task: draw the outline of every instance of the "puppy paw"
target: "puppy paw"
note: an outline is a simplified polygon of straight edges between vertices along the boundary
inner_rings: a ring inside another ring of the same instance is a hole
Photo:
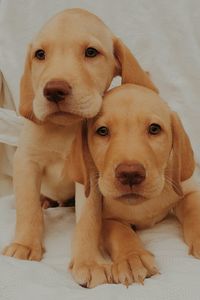
[[[189,243],[189,254],[194,256],[195,258],[200,259],[200,238],[197,238],[195,239]]]
[[[112,276],[115,283],[121,283],[127,286],[127,287],[133,283],[135,283],[134,282],[143,284],[144,283],[144,279],[156,274],[159,273],[155,263],[154,257],[150,252],[146,251],[142,251],[141,253],[137,254],[136,253],[130,254],[125,257],[114,262],[114,263],[112,267]]]
[[[18,259],[27,260],[31,260],[40,261],[42,258],[44,251],[43,247],[40,244],[36,246],[27,246],[17,243],[12,243],[4,249],[2,253],[3,255],[13,257]]]
[[[100,264],[93,261],[81,262],[76,262],[74,259],[70,264],[69,269],[71,272],[74,279],[77,283],[83,287],[88,288],[92,288],[102,284],[109,283],[113,282],[112,281],[111,264],[104,263],[100,263]]]

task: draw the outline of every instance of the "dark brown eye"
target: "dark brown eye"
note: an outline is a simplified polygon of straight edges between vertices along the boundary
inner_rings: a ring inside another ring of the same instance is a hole
[[[156,135],[160,133],[161,131],[161,126],[159,124],[153,123],[149,126],[148,130],[149,134],[154,135]]]
[[[94,48],[90,47],[86,49],[85,52],[85,57],[92,57],[90,58],[95,57],[99,54],[98,50],[97,50]]]
[[[35,53],[35,57],[39,60],[44,60],[46,55],[45,51],[42,49],[38,49]]]
[[[99,127],[96,131],[97,134],[101,136],[107,136],[109,133],[109,129],[107,127],[103,126],[101,127]]]

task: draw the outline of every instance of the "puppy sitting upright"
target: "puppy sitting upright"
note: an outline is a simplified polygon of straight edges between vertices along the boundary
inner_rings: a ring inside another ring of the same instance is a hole
[[[16,200],[16,209],[17,213],[16,232],[14,240],[4,251],[5,255],[11,256],[22,259],[41,260],[43,253],[43,215],[40,200],[41,194],[53,200],[63,201],[74,196],[74,184],[70,176],[68,168],[64,169],[64,161],[67,161],[73,139],[82,119],[94,117],[100,111],[102,100],[102,96],[109,86],[114,76],[121,75],[123,82],[134,82],[156,90],[151,81],[139,65],[128,49],[112,33],[98,17],[86,11],[79,9],[70,9],[62,12],[53,17],[42,29],[30,46],[27,55],[24,73],[21,81],[20,114],[26,118],[19,144],[14,160],[14,185]]]
[[[103,215],[103,227],[102,231],[104,246],[113,260],[112,275],[115,283],[122,283],[128,285],[134,282],[142,282],[145,278],[158,272],[153,255],[145,249],[138,235],[132,228],[140,229],[150,227],[165,218],[169,212],[173,211],[181,222],[185,241],[188,245],[192,254],[200,259],[200,192],[198,187],[193,183],[191,178],[195,167],[192,148],[189,140],[176,113],[172,112],[165,102],[155,93],[144,87],[128,84],[111,90],[105,96],[102,109],[94,119],[88,121],[84,128],[88,141],[87,145],[83,142],[82,161],[90,154],[90,163],[96,171],[98,179],[98,187],[103,197],[102,211]],[[97,285],[102,280],[96,275],[90,276],[90,282],[84,282],[89,287]],[[88,190],[88,180],[86,175],[88,167],[86,162],[86,166],[82,165],[83,180]],[[95,267],[95,263],[90,268],[92,274]],[[77,137],[77,142],[80,146],[80,141]]]

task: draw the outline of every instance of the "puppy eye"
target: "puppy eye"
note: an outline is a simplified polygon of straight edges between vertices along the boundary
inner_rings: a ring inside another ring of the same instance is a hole
[[[107,127],[103,126],[101,127],[99,127],[96,131],[97,134],[101,136],[107,136],[109,133],[109,129]]]
[[[42,49],[38,49],[35,53],[35,57],[39,60],[44,60],[46,55],[45,51]]]
[[[149,134],[154,135],[156,135],[160,133],[161,131],[161,126],[159,124],[153,123],[149,126],[148,130]]]
[[[85,52],[85,57],[95,57],[99,54],[98,50],[97,50],[94,48],[90,47],[86,49]]]

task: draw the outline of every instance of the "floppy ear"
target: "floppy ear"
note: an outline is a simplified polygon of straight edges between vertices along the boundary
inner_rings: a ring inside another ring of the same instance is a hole
[[[182,195],[182,190],[180,184],[183,181],[191,177],[194,171],[195,167],[195,163],[194,156],[191,144],[188,136],[184,129],[182,124],[178,116],[175,112],[172,112],[172,123],[173,145],[173,153],[172,164],[173,162],[172,168],[173,166],[172,177],[174,184],[175,182],[174,188],[176,192],[180,195]]]
[[[23,75],[21,79],[20,86],[20,100],[19,111],[22,116],[28,119],[35,121],[35,117],[34,117],[32,105],[33,103],[34,93],[32,85],[31,72],[31,59],[30,55],[31,51],[31,45],[29,45],[26,58],[24,71]]]
[[[114,41],[114,53],[118,63],[118,66],[117,75],[120,75],[122,78],[122,84],[127,83],[131,83],[143,86],[148,88],[158,93],[158,90],[150,79],[150,77],[141,67],[136,59],[131,52],[121,40],[116,38]]]
[[[87,140],[87,122],[88,121],[84,120],[77,133],[71,149],[69,163],[68,169],[70,166],[70,173],[73,181],[83,184],[84,184],[85,190],[85,196],[88,197],[90,193],[90,180],[89,176],[90,162],[88,145]]]

